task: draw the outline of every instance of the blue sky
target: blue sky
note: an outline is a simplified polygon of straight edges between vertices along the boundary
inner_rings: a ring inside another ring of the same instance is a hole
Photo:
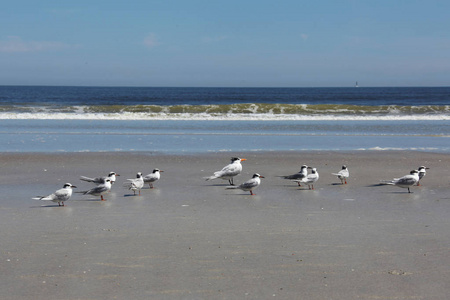
[[[0,11],[0,85],[150,86],[317,87],[328,86],[332,87],[353,86],[357,80],[361,86],[450,86],[450,1],[354,0],[333,0],[221,1],[208,0],[86,1],[25,1],[17,0],[4,2]]]

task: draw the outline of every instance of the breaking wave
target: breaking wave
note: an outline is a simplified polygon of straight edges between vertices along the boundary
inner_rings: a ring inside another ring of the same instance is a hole
[[[450,120],[450,105],[441,106],[437,105],[407,106],[390,105],[380,106],[368,106],[333,104],[312,105],[308,104],[261,104],[250,103],[246,104],[206,105],[112,105],[88,106],[0,106],[0,119],[69,119],[122,120]]]

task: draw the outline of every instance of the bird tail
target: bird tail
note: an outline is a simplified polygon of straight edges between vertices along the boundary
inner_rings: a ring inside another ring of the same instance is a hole
[[[380,184],[387,185],[393,185],[395,184],[391,181],[387,180],[380,180]]]
[[[90,182],[94,181],[93,180],[93,179],[88,177],[82,176],[80,176],[80,180]]]
[[[217,176],[213,175],[214,176],[204,177],[204,178],[206,181],[213,180],[217,178]]]
[[[335,173],[331,173],[332,175],[339,176],[341,174]]]
[[[226,189],[236,189],[239,187],[237,186],[230,186],[226,187]]]
[[[43,201],[47,200],[51,200],[53,199],[46,197],[48,196],[38,196],[31,198],[34,200],[45,200]]]
[[[134,184],[130,181],[127,181],[123,183],[123,187],[128,188],[129,188]]]

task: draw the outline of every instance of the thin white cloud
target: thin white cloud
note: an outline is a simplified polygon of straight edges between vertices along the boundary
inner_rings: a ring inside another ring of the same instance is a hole
[[[49,41],[24,41],[19,37],[15,36],[11,36],[4,40],[0,40],[0,52],[7,53],[33,52],[52,51],[64,49],[70,47],[70,45],[61,42]]]
[[[143,43],[146,47],[150,49],[155,47],[159,45],[161,45],[160,44],[155,34],[153,33],[151,33],[145,37]]]

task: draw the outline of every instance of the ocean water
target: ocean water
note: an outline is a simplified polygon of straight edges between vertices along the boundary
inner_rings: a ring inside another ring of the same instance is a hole
[[[0,86],[0,152],[84,152],[131,151],[178,154],[186,153],[258,151],[294,151],[331,150],[335,151],[370,150],[404,150],[450,152],[450,87],[414,88],[163,88]]]

